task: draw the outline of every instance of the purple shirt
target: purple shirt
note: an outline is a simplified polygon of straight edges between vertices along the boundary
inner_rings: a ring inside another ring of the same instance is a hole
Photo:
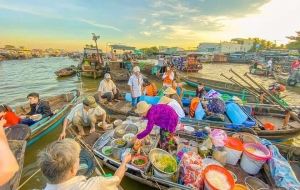
[[[156,125],[160,127],[165,129],[171,133],[173,133],[175,132],[178,121],[178,116],[174,110],[173,108],[168,105],[164,104],[159,104],[157,105],[152,105],[152,106],[149,110],[147,116],[146,114],[145,119],[148,119],[148,123],[145,130],[141,133],[136,136],[138,137],[136,138],[141,139],[150,134],[155,124]]]

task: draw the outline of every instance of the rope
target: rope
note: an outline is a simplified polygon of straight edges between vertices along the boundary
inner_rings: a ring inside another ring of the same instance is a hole
[[[23,186],[33,177],[40,171],[42,170],[40,169],[39,169],[34,173],[24,182],[15,190],[18,190]]]

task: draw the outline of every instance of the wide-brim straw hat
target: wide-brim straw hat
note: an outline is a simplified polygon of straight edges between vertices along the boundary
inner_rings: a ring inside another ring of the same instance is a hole
[[[158,104],[167,104],[171,102],[172,100],[172,99],[165,96],[162,96],[159,101]]]
[[[146,103],[145,101],[142,101],[137,104],[137,109],[136,107],[135,113],[139,114],[147,112],[151,107],[151,105]]]
[[[164,92],[164,94],[169,95],[177,93],[176,92],[172,87],[168,87]]]

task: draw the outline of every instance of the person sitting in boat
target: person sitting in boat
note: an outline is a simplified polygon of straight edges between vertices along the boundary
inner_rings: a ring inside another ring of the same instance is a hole
[[[185,115],[184,111],[180,105],[176,100],[169,98],[165,96],[162,96],[159,101],[158,104],[164,104],[168,105],[174,109],[174,110],[177,114],[179,118],[184,118],[185,116]]]
[[[173,139],[174,133],[175,132],[178,121],[178,116],[174,109],[168,105],[162,104],[152,105],[148,104],[144,101],[142,101],[137,104],[137,108],[135,111],[136,113],[141,115],[143,118],[148,120],[148,122],[145,130],[140,133],[132,138],[133,142],[137,139],[142,139],[152,132],[152,128],[153,130],[154,125],[158,126],[161,128],[160,133],[160,148],[165,150],[169,150],[169,146]]]
[[[162,79],[163,77],[163,87],[167,88],[171,86],[172,84],[173,79],[174,81],[174,73],[168,65],[166,68],[166,72],[164,73]]]
[[[103,103],[104,103],[104,99],[106,98],[108,105],[112,106],[113,105],[111,102],[113,99],[115,102],[119,102],[119,91],[114,83],[111,79],[111,75],[108,73],[106,73],[103,80],[100,83],[98,90],[98,97],[100,102]]]
[[[258,65],[262,65],[261,66],[263,65],[259,64],[257,60],[255,60],[253,65],[253,69],[258,69]]]
[[[124,154],[123,160],[121,164],[115,172],[113,176],[109,177],[104,177],[100,176],[92,177],[87,180],[85,176],[81,175],[78,176],[76,175],[78,171],[80,163],[80,155],[81,147],[74,139],[66,138],[66,139],[55,141],[48,145],[45,149],[40,152],[37,157],[38,161],[38,165],[43,175],[47,179],[47,184],[44,190],[68,190],[72,189],[89,190],[97,189],[110,190],[117,190],[120,183],[124,176],[126,169],[126,164],[131,161],[131,154]]]
[[[129,78],[128,84],[130,88],[130,90],[132,101],[132,110],[135,110],[136,108],[137,103],[140,101],[140,97],[142,94],[142,90],[143,78],[140,74],[140,68],[137,66],[136,65],[133,69],[134,74]]]
[[[206,114],[209,115],[214,114],[212,113],[219,114],[225,114],[226,110],[226,106],[224,101],[222,99],[218,98],[213,98],[208,104],[206,107]]]
[[[50,116],[54,115],[53,114],[52,112],[48,101],[44,101],[40,99],[39,98],[39,94],[37,93],[30,93],[27,97],[28,100],[30,104],[30,112],[28,112],[25,116],[23,115],[20,116],[21,120],[20,123],[23,124],[30,126],[37,122],[39,120],[34,120],[30,118],[33,115],[40,114],[41,116],[40,120],[41,119]]]
[[[0,119],[5,118],[6,122],[4,125],[4,127],[10,127],[14,125],[19,124],[21,120],[21,118],[16,115],[8,105],[3,104],[1,105],[0,106]]]
[[[175,81],[177,80],[173,80],[172,85],[172,87],[175,91],[176,89],[177,95],[180,97],[178,98],[182,98],[183,94],[183,87],[182,89],[181,85],[180,85]]]
[[[143,81],[143,94],[147,96],[157,96],[157,89],[155,84],[150,82],[148,79],[143,79],[144,83]]]
[[[0,147],[2,157],[1,155],[0,159],[0,189],[12,189],[10,188],[6,188],[3,186],[2,185],[6,184],[15,174],[18,170],[19,172],[19,165],[14,155],[9,146],[4,129],[4,125],[6,124],[6,120],[3,118],[1,118],[0,121]]]
[[[59,138],[60,139],[66,138],[65,137],[66,133],[65,133],[69,123],[71,123],[77,127],[80,136],[81,135],[85,135],[84,131],[84,127],[91,127],[90,132],[90,134],[94,132],[95,132],[95,128],[97,121],[97,117],[103,116],[102,117],[102,127],[105,131],[106,129],[106,113],[96,102],[95,98],[91,96],[86,96],[83,101],[83,103],[78,104],[72,109],[68,115],[64,120],[63,125],[63,130]]]
[[[181,99],[178,95],[176,91],[171,87],[169,87],[164,91],[164,95],[172,99],[174,99],[179,103],[182,108],[183,108],[183,105]]]
[[[199,83],[197,88],[196,91],[196,97],[201,98],[199,99],[203,99],[206,94],[206,91],[204,87],[204,84],[200,83]]]
[[[296,58],[295,62],[294,60],[291,66],[291,72],[295,69],[300,67],[300,58],[298,61]]]

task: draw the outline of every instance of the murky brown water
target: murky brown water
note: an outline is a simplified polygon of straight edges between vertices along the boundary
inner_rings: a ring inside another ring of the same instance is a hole
[[[93,94],[98,88],[101,79],[78,78],[77,76],[62,78],[57,78],[53,72],[61,68],[79,64],[68,58],[52,58],[45,58],[17,61],[5,61],[0,64],[0,94],[1,104],[5,103],[13,107],[17,106],[21,104],[27,103],[26,97],[29,92],[37,92],[44,98],[69,91],[76,88],[80,84],[85,94]],[[50,132],[41,139],[26,149],[24,166],[23,171],[23,176],[20,183],[21,184],[31,175],[37,170],[36,157],[37,152],[44,148],[49,143],[57,139],[62,127],[61,125]],[[196,74],[198,76],[224,81],[228,80],[220,76],[221,72],[227,76],[232,76],[234,75],[228,72],[230,68],[232,68],[241,75],[248,71],[248,65],[240,64],[204,64],[204,68],[201,72]],[[45,187],[45,181],[40,173],[36,174],[22,189],[40,189]],[[300,105],[300,98],[299,91],[289,88],[283,95],[289,95],[284,98],[291,105]],[[132,180],[125,178],[122,183],[123,189],[142,189],[146,190],[151,189],[150,187],[140,184]],[[273,79],[251,75],[253,78],[266,87],[270,84],[277,81]],[[187,89],[191,87],[183,86]]]

